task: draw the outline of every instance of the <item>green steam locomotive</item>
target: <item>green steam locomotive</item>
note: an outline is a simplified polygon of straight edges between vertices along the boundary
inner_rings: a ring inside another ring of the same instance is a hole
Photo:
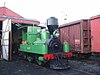
[[[58,23],[58,19],[54,17],[49,17],[51,18],[47,19],[47,24],[48,30],[47,30],[44,28],[37,26],[28,26],[23,28],[22,31],[22,43],[20,45],[20,52],[23,53],[24,57],[25,58],[29,61],[33,61],[39,64],[39,65],[48,64],[49,64],[50,68],[57,69],[64,69],[68,68],[69,64],[68,66],[68,59],[72,56],[72,52],[69,51],[69,45],[65,40],[65,43],[63,44],[60,42],[59,37]]]

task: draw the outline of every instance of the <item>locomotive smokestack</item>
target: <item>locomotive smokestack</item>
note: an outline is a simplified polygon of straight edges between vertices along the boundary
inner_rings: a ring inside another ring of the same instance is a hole
[[[57,29],[58,29],[58,19],[54,17],[49,17],[51,18],[47,19],[47,26],[51,36],[52,34],[53,36],[53,32]]]

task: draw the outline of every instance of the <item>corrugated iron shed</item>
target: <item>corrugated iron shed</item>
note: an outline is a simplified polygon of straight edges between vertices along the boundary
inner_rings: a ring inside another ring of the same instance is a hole
[[[28,26],[35,24],[33,25],[39,25],[40,23],[38,20],[34,19],[29,19],[25,18],[14,12],[6,7],[0,7],[0,31],[4,31],[2,32],[0,32],[1,37],[0,41],[1,41],[2,38],[3,41],[2,45],[0,42],[0,57],[1,58],[6,60],[10,60],[11,61],[12,60],[13,50],[13,46],[12,46],[14,42],[13,39],[19,39],[17,38],[13,38],[14,36],[19,37],[20,37],[20,33],[22,32],[20,30],[17,30],[17,28],[16,24],[20,24],[19,25],[21,24],[21,26],[27,25]],[[4,41],[10,42],[8,43],[10,44],[5,45],[6,43]],[[7,35],[7,37],[4,36]],[[9,28],[4,28],[7,27]],[[19,33],[18,31],[19,31],[20,31]],[[18,33],[19,35],[17,35]]]
[[[10,16],[18,18],[23,18],[23,17],[14,12],[6,7],[0,7],[0,15],[9,16]]]
[[[27,19],[14,12],[6,7],[0,7],[0,20],[2,21],[9,18],[13,21],[11,22],[19,23],[32,24],[36,24],[36,25],[40,24],[40,22],[34,19]]]

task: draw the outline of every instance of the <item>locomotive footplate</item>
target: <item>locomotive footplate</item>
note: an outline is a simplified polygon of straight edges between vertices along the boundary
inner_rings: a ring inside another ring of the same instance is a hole
[[[50,60],[50,68],[55,69],[67,69],[71,67],[68,65],[68,59],[62,58],[62,57],[58,55],[57,54],[56,59]]]

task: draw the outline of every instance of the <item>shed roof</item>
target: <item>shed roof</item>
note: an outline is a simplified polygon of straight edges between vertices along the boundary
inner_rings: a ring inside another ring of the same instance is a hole
[[[0,15],[6,16],[10,16],[18,18],[23,18],[23,17],[16,13],[6,7],[0,7]]]
[[[35,19],[29,19],[25,18],[14,12],[6,7],[0,7],[0,19],[1,21],[7,19],[12,19],[13,22],[21,23],[32,24],[40,24],[40,22]]]

